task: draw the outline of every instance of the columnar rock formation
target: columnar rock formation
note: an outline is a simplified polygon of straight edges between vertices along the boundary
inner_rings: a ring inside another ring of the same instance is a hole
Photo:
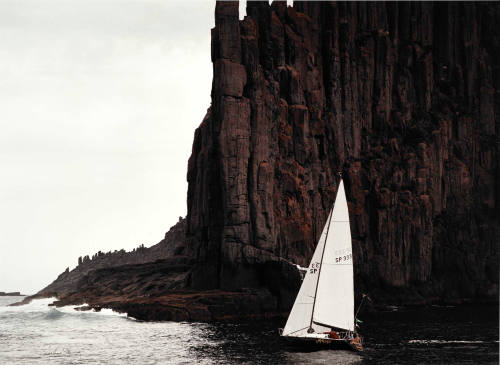
[[[247,2],[247,16],[240,22],[237,2],[217,2],[212,37],[213,82],[211,107],[196,133],[188,169],[188,213],[158,245],[128,253],[118,252],[81,258],[77,268],[63,273],[37,296],[59,296],[59,305],[87,303],[94,308],[110,307],[143,319],[214,320],[263,317],[288,311],[301,279],[294,264],[307,265],[336,194],[339,171],[343,172],[350,211],[356,292],[370,292],[378,303],[423,303],[431,301],[498,300],[498,244],[500,240],[500,140],[500,69],[500,5],[492,3],[368,2],[364,3],[294,2],[293,8],[277,2]]]
[[[188,171],[188,201],[187,234],[189,246],[198,263],[189,285],[196,288],[231,288],[260,285],[282,273],[280,264],[262,277],[262,265],[286,260],[306,266],[336,193],[338,170],[344,173],[351,216],[357,288],[409,288],[425,297],[496,297],[498,293],[499,191],[500,178],[498,137],[500,105],[499,41],[500,6],[486,3],[364,3],[294,2],[293,8],[276,2],[247,2],[247,17],[238,21],[238,2],[217,2],[212,37],[213,82],[211,107],[195,135]]]

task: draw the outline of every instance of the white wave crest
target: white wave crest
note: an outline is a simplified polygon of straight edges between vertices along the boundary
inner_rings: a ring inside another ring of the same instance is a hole
[[[93,309],[85,310],[78,310],[75,308],[84,308],[89,306],[86,302],[85,304],[76,306],[65,306],[57,308],[60,311],[67,314],[91,314],[101,316],[110,316],[127,317],[127,313],[120,313],[108,308],[102,308],[101,310],[97,311]]]
[[[78,310],[78,308],[84,308],[90,306],[86,303],[80,305],[71,305],[59,307],[55,308],[62,313],[70,315],[89,315],[104,316],[127,317],[127,313],[122,313],[116,312],[111,309],[107,308],[102,308],[101,310],[97,311],[93,309],[83,310]]]
[[[0,306],[0,313],[46,313],[55,316],[55,312],[59,312],[63,314],[78,315],[88,315],[90,314],[100,316],[110,316],[127,317],[127,313],[121,313],[113,311],[112,309],[104,308],[99,311],[96,311],[92,309],[83,311],[79,310],[76,310],[76,308],[89,306],[88,304],[78,305],[73,305],[58,307],[49,305],[58,299],[52,296],[51,298],[35,299],[26,304],[17,306]]]
[[[411,344],[472,344],[487,343],[486,341],[474,340],[409,340],[408,343]]]
[[[53,307],[49,307],[49,304],[52,304],[58,298],[50,297],[52,298],[34,299],[28,303],[23,305],[15,306],[0,306],[0,313],[8,313],[12,312],[16,313],[23,312],[28,313],[47,312]]]

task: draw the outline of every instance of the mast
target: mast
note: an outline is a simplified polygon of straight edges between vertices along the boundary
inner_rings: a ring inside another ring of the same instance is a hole
[[[325,238],[325,243],[323,247],[320,263],[320,266],[318,271],[318,275],[316,283],[314,296],[313,301],[313,307],[312,307],[310,323],[309,328],[307,332],[309,333],[313,333],[315,331],[312,327],[313,322],[314,310],[316,302],[317,293],[319,280],[321,274],[321,270],[323,265],[323,259],[327,240],[330,227],[331,221],[333,214],[330,214],[330,218],[329,218],[327,230]],[[340,177],[342,177],[340,172]],[[333,208],[332,206],[332,210],[333,212]]]

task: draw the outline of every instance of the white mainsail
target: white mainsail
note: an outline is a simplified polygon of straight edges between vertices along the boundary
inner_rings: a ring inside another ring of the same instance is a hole
[[[302,337],[308,335],[308,330],[312,327],[315,333],[328,332],[332,327],[354,331],[354,298],[352,252],[348,210],[343,181],[341,181],[338,190],[334,207],[327,220],[312,259],[282,334],[284,336]]]
[[[354,331],[354,293],[352,247],[348,208],[346,198],[343,181],[341,181],[339,187],[331,219],[329,233],[326,241],[318,284],[316,302],[313,315],[313,322],[320,323],[323,325],[347,330]]]

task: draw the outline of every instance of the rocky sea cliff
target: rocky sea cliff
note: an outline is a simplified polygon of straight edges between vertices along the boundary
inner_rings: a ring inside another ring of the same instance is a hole
[[[195,135],[188,167],[188,215],[168,232],[163,241],[154,246],[81,258],[77,268],[63,273],[37,296],[58,296],[58,305],[87,303],[90,308],[110,307],[140,319],[211,320],[272,317],[289,311],[301,280],[296,265],[307,266],[336,193],[339,171],[343,172],[350,213],[357,294],[370,293],[376,304],[412,304],[498,301],[498,260],[500,187],[500,144],[498,139],[500,106],[500,40],[497,26],[500,22],[500,5],[493,3],[294,2],[293,8],[278,2],[247,2],[247,17],[238,20],[238,2],[217,2],[212,40],[213,81],[211,106]]]

